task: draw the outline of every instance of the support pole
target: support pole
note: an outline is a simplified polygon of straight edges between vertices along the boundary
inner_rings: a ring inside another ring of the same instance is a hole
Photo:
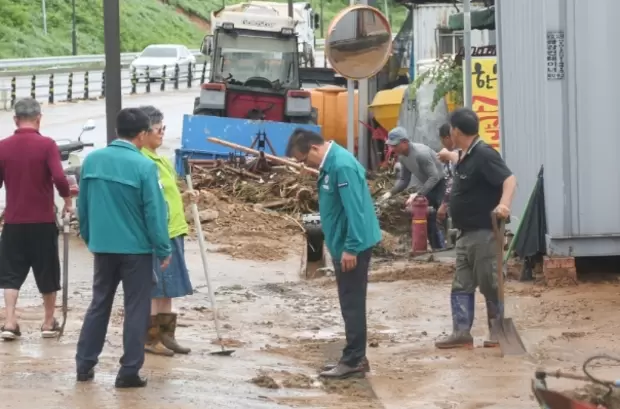
[[[348,99],[347,104],[347,150],[352,153],[354,153],[355,144],[354,137],[355,122],[354,115],[355,104],[354,91],[354,80],[349,79],[347,82],[347,95]]]
[[[355,100],[354,95],[354,80],[347,80],[347,122],[347,150],[354,154],[355,147],[354,134],[355,125],[354,112],[354,104]],[[354,36],[357,36],[357,21],[354,30]],[[350,6],[355,5],[355,0],[350,0]]]
[[[43,30],[46,35],[48,34],[47,25],[46,5],[46,2],[47,1],[43,0],[41,2],[42,11],[43,29]]]
[[[464,16],[464,65],[465,63],[464,72],[464,106],[470,108],[472,105],[472,65],[471,42],[471,0],[464,0],[463,4]]]
[[[76,0],[72,0],[72,55],[77,55],[77,37],[76,18]]]
[[[363,123],[368,123],[368,107],[369,103],[368,99],[369,93],[368,79],[358,80],[358,121],[356,125],[358,129],[357,136],[358,134],[358,160],[363,167],[368,168],[369,151],[369,145],[367,128],[365,127]],[[357,4],[368,5],[368,0],[359,0]]]
[[[104,30],[105,52],[105,82],[107,141],[109,143],[116,139],[116,119],[118,112],[122,109],[121,76],[120,43],[120,11],[119,0],[106,0],[104,3]]]
[[[292,18],[294,17],[293,8],[293,0],[288,0],[288,15],[291,19]]]

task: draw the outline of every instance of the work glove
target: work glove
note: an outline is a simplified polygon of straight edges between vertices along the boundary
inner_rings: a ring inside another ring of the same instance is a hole
[[[411,206],[414,200],[418,195],[418,193],[414,193],[410,195],[405,204],[407,205],[405,206]]]
[[[388,192],[385,193],[380,197],[379,202],[380,203],[384,202],[389,199],[392,195],[392,193],[388,191]]]

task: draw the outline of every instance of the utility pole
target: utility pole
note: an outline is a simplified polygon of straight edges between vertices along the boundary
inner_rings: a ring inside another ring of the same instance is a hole
[[[292,0],[288,0],[288,15],[291,19],[292,18],[294,17],[293,8],[293,2]]]
[[[42,10],[43,28],[43,30],[46,35],[48,34],[47,27],[46,5],[46,1],[44,0],[41,1]]]
[[[320,21],[321,19],[320,26],[320,32],[321,38],[325,39],[324,34],[324,0],[320,0]]]
[[[471,42],[471,0],[464,0],[463,4],[464,26],[464,31],[463,35],[464,43],[464,62],[465,66],[464,71],[464,106],[470,108],[472,107],[472,65]]]
[[[104,0],[104,30],[105,52],[105,92],[106,114],[107,142],[109,143],[116,139],[116,119],[118,112],[122,109],[121,76],[120,43],[120,9],[119,0]]]
[[[72,0],[72,55],[77,55],[77,39],[76,20],[76,1]]]

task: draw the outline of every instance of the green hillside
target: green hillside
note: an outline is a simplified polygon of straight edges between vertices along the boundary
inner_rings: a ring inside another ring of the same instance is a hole
[[[177,7],[191,14],[205,19],[209,17],[212,10],[220,8],[223,2],[216,0],[121,0],[121,47],[123,52],[139,51],[149,44],[160,43],[173,43],[186,45],[190,48],[198,48],[205,33],[203,28],[178,11]],[[0,0],[0,58],[18,58],[50,56],[71,54],[71,0],[47,0],[47,34],[44,33],[41,5],[41,0]],[[78,54],[103,54],[103,0],[76,0],[78,50]],[[349,2],[340,0],[325,0],[324,9],[324,18],[327,25],[333,16]],[[395,30],[403,22],[406,11],[402,6],[392,6],[391,15]],[[311,0],[315,10],[319,10],[319,0]]]

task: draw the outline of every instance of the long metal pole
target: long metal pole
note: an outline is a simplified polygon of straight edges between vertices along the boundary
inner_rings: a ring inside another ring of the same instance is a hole
[[[358,134],[358,160],[363,167],[368,168],[369,150],[368,132],[364,124],[368,122],[369,87],[368,79],[358,80],[358,121],[356,125],[358,129],[357,136]],[[359,0],[357,4],[368,5],[368,0]]]
[[[325,39],[324,34],[324,0],[321,0],[320,3],[320,32],[321,38]]]
[[[104,5],[104,30],[105,52],[105,86],[106,108],[107,142],[109,143],[116,139],[116,117],[122,106],[121,81],[120,37],[120,11],[119,0],[105,0]]]
[[[410,61],[410,69],[409,67],[410,82],[414,82],[417,72],[416,68],[415,55],[415,41],[416,37],[415,28],[416,30],[415,21],[415,6],[411,5],[409,12],[411,17],[411,38]]]
[[[465,66],[464,71],[464,106],[471,108],[472,104],[472,66],[471,43],[471,0],[464,0],[463,4],[464,16],[464,62]]]
[[[347,148],[351,153],[355,154],[355,124],[354,111],[355,107],[354,80],[349,79],[347,82],[347,93],[348,97],[347,108]],[[358,35],[359,23],[357,20],[354,27],[354,36],[357,37]],[[355,0],[350,0],[350,6],[355,5]],[[359,101],[359,104],[362,104],[362,101]]]
[[[72,0],[72,55],[77,55],[77,37],[76,18],[76,1]]]
[[[292,18],[294,17],[293,8],[293,0],[288,0],[288,15],[291,19]]]
[[[41,1],[42,10],[43,28],[43,30],[46,35],[48,34],[47,27],[46,5],[46,1],[44,0]]]

